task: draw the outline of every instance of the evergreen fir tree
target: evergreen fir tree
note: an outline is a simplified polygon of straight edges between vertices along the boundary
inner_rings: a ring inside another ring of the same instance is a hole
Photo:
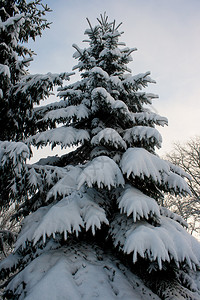
[[[5,282],[4,296],[10,299],[88,299],[199,299],[200,293],[196,279],[200,258],[200,244],[183,228],[188,225],[182,218],[161,206],[163,193],[186,194],[190,192],[185,179],[188,175],[178,167],[158,157],[155,152],[155,147],[161,147],[162,138],[155,126],[163,126],[167,124],[167,119],[152,112],[150,107],[156,95],[146,93],[142,90],[150,83],[154,83],[148,72],[133,76],[127,65],[132,59],[130,54],[137,49],[125,47],[124,43],[118,42],[121,35],[120,26],[111,21],[104,14],[98,21],[98,25],[93,28],[88,19],[89,27],[85,32],[88,36],[89,47],[83,50],[74,44],[76,51],[74,56],[79,62],[73,69],[78,69],[81,75],[81,80],[59,89],[60,101],[33,110],[38,126],[34,135],[29,134],[26,140],[26,146],[33,145],[38,147],[50,144],[54,147],[59,144],[62,148],[77,146],[73,151],[64,155],[42,159],[36,164],[26,166],[26,178],[28,182],[28,197],[24,200],[15,217],[25,216],[14,253],[0,263],[2,278],[6,278],[12,271],[13,277]]]
[[[24,45],[31,39],[35,40],[36,36],[41,36],[43,30],[49,27],[49,24],[45,18],[45,14],[51,10],[39,0],[29,1],[28,3],[24,0],[0,0],[0,98],[0,162],[0,207],[1,211],[5,211],[12,202],[22,202],[28,198],[28,189],[26,188],[27,180],[27,167],[25,164],[25,160],[30,157],[31,153],[30,149],[23,141],[32,134],[36,133],[39,129],[37,121],[37,117],[33,110],[33,106],[50,95],[54,85],[61,85],[64,79],[68,78],[67,73],[59,74],[53,74],[49,73],[45,75],[37,74],[35,75],[29,74],[27,69],[29,64],[32,59],[34,52]],[[13,234],[7,231],[1,230],[2,237],[0,241],[0,251],[4,248],[3,243],[4,239],[9,241],[13,240]]]
[[[42,34],[42,30],[50,26],[44,16],[50,9],[42,4],[41,0],[32,1],[28,3],[24,0],[0,0],[0,15],[1,19],[0,28],[0,80],[1,84],[0,91],[0,123],[1,127],[0,136],[0,141],[1,156],[7,153],[11,160],[13,160],[14,165],[18,163],[20,164],[30,155],[30,151],[26,145],[19,143],[32,134],[38,131],[37,118],[33,110],[33,104],[39,104],[41,100],[49,96],[52,89],[55,84],[61,85],[66,74],[53,74],[49,73],[45,75],[38,74],[34,75],[28,73],[27,68],[31,60],[34,52],[23,45],[31,38],[34,39]],[[5,206],[5,199],[9,199],[8,195],[1,194],[0,204]],[[9,161],[3,159],[3,164],[6,165]],[[6,179],[2,186],[8,181],[8,175]],[[12,184],[13,189],[17,188]],[[11,168],[9,164],[7,169]],[[20,170],[19,166],[16,167]]]

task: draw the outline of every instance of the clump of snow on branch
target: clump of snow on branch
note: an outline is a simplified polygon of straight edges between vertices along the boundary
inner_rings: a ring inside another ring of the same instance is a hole
[[[161,147],[162,139],[162,137],[158,130],[154,128],[145,126],[135,126],[131,128],[126,130],[123,137],[125,141],[130,144],[135,142],[148,141],[149,145],[151,143],[153,143],[159,148]]]
[[[113,239],[116,247],[118,244],[123,251],[128,254],[133,253],[133,262],[138,261],[138,255],[143,258],[147,258],[151,261],[157,261],[160,270],[162,269],[164,261],[165,263],[174,260],[178,268],[180,263],[186,263],[190,268],[195,270],[198,265],[199,268],[199,255],[197,254],[200,249],[199,244],[194,243],[194,238],[188,233],[185,230],[179,223],[167,217],[161,216],[161,222],[157,228],[146,221],[142,220],[136,223],[132,223],[130,219],[125,219],[123,215],[119,215],[111,224],[111,228],[109,232]],[[196,249],[197,245],[199,250]]]
[[[124,186],[124,179],[122,174],[117,164],[110,158],[106,156],[100,156],[95,158],[92,161],[87,164],[80,175],[78,179],[78,188],[79,188],[85,183],[90,187],[91,187],[95,184],[100,188],[106,187],[111,190],[111,187],[116,187],[120,185]]]
[[[30,144],[34,145],[38,147],[42,145],[52,144],[52,148],[56,146],[57,145],[61,145],[62,148],[67,147],[72,145],[76,145],[85,141],[89,140],[90,137],[88,131],[81,129],[77,129],[72,127],[68,127],[62,126],[64,127],[61,127],[42,132],[35,135],[28,139],[27,138],[27,143]]]
[[[133,215],[133,222],[137,222],[136,221],[141,219],[146,218],[147,220],[154,215],[155,216],[156,216],[158,220],[160,217],[160,210],[158,205],[156,201],[143,193],[137,189],[129,185],[126,185],[124,190],[121,195],[118,199],[118,205],[121,211],[122,214],[123,212],[127,214],[127,216]]]
[[[6,65],[0,64],[0,74],[3,74],[3,76],[8,76],[6,77],[10,78],[10,70],[8,66]]]
[[[99,67],[95,67],[93,68],[89,71],[89,75],[92,74],[92,75],[96,75],[98,79],[99,78],[103,78],[105,80],[109,80],[109,76],[108,73],[101,68]]]
[[[148,85],[148,83],[157,83],[149,76],[150,74],[149,70],[148,72],[139,74],[133,76],[129,74],[128,74],[124,76],[126,78],[123,81],[124,86],[131,88],[135,91],[139,90],[137,89],[142,89],[143,87],[147,87]]]
[[[59,167],[49,166],[44,166],[36,164],[32,165],[28,165],[28,171],[27,173],[28,177],[28,181],[29,187],[35,188],[35,190],[38,189],[41,191],[43,191],[44,184],[49,186],[53,185],[59,180],[60,180],[66,176],[67,172],[67,170],[63,168]]]
[[[89,114],[89,110],[85,105],[81,104],[76,106],[72,105],[66,108],[61,108],[56,110],[50,111],[46,113],[43,119],[43,121],[47,121],[49,120],[52,122],[56,122],[60,121],[61,122],[70,120],[73,118],[77,119],[79,121],[83,119],[88,118]]]
[[[94,108],[96,104],[100,106],[101,106],[104,101],[110,108],[115,110],[117,109],[122,110],[122,112],[126,113],[126,114],[131,116],[131,114],[129,110],[127,105],[122,101],[120,100],[116,100],[109,94],[105,88],[99,87],[94,89],[93,90],[91,96],[93,100],[94,104]]]
[[[161,173],[165,172],[166,173],[168,174],[170,170],[169,166],[166,162],[155,155],[154,155],[150,153],[146,150],[142,148],[136,148],[131,148],[127,149],[125,153],[123,154],[121,162],[121,166],[123,173],[127,175],[127,179],[131,174],[133,178],[134,177],[137,176],[142,178],[143,180],[145,176],[149,178],[150,177],[156,182],[161,183],[162,179]]]
[[[94,202],[92,198],[89,194],[85,193],[72,192],[70,195],[64,198],[54,205],[52,204],[46,207],[42,207],[35,212],[28,216],[24,221],[24,223],[16,244],[16,250],[21,246],[26,247],[26,241],[33,241],[35,245],[40,239],[42,236],[44,244],[46,241],[46,237],[55,236],[56,233],[63,233],[65,241],[67,238],[67,233],[71,233],[75,232],[77,236],[80,231],[84,226],[87,232],[91,228],[93,235],[95,234],[95,230],[96,228],[100,229],[102,223],[109,224],[108,220],[105,213],[104,209]]]
[[[91,144],[95,145],[99,145],[101,143],[106,145],[110,145],[116,148],[117,149],[119,148],[126,149],[127,147],[126,143],[122,138],[117,131],[111,128],[106,128],[102,130],[99,133],[93,137],[91,141]]]
[[[163,174],[163,180],[165,184],[169,190],[170,191],[177,193],[182,193],[180,194],[187,195],[187,194],[191,195],[191,192],[189,187],[187,183],[180,175],[171,172],[168,174]]]
[[[13,166],[15,174],[18,176],[21,172],[24,166],[27,159],[30,158],[30,150],[28,146],[22,142],[16,142],[4,141],[0,141],[0,166],[3,167],[9,162],[11,162]]]
[[[160,214],[167,217],[172,219],[178,222],[182,225],[186,227],[188,227],[188,225],[186,221],[179,215],[169,210],[168,208],[164,207],[161,206],[160,209]]]
[[[145,112],[140,112],[132,113],[133,117],[134,117],[138,124],[139,125],[155,125],[153,124],[157,125],[162,126],[168,125],[168,119],[150,111],[143,111]]]
[[[77,181],[76,181],[82,171],[80,167],[76,166],[77,167],[72,166],[68,166],[65,174],[64,177],[59,180],[49,191],[47,195],[47,200],[54,196],[55,200],[58,196],[62,196],[63,197],[68,195],[77,190]]]

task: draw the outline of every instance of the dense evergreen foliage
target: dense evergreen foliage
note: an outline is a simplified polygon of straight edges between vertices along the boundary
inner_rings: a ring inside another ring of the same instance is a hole
[[[130,54],[137,49],[127,47],[118,40],[121,36],[120,26],[111,21],[105,15],[98,19],[98,23],[94,28],[88,20],[89,28],[85,32],[88,37],[89,48],[81,49],[74,44],[76,51],[74,56],[79,62],[74,68],[79,70],[81,77],[80,81],[59,88],[60,101],[33,109],[33,104],[48,95],[53,84],[62,82],[69,74],[41,77],[39,83],[43,78],[48,84],[41,92],[36,78],[31,75],[21,75],[19,88],[14,90],[15,94],[24,92],[25,98],[31,102],[31,117],[28,127],[18,127],[14,137],[23,139],[16,142],[3,141],[1,145],[2,173],[6,168],[7,162],[13,166],[17,188],[12,190],[21,204],[15,217],[25,217],[16,244],[15,252],[0,264],[2,278],[6,278],[12,270],[14,276],[6,282],[4,296],[10,299],[123,299],[199,299],[199,289],[195,277],[199,268],[200,252],[199,243],[183,228],[188,225],[182,218],[160,205],[164,192],[183,195],[191,193],[184,179],[187,175],[182,169],[158,157],[155,152],[155,147],[161,147],[162,138],[155,126],[163,126],[167,124],[167,119],[152,112],[150,107],[156,95],[146,93],[142,90],[150,83],[155,83],[150,76],[150,72],[132,75],[127,65],[132,59]],[[62,156],[48,157],[33,165],[26,164],[31,145],[42,147],[48,144],[64,148],[75,146],[73,151]],[[21,197],[18,188],[22,189]],[[23,125],[26,121],[23,116]]]
[[[30,135],[36,133],[38,129],[37,118],[33,111],[33,104],[39,104],[42,99],[49,96],[52,89],[55,84],[62,84],[62,80],[66,77],[66,74],[53,74],[39,75],[41,74],[30,75],[27,70],[28,65],[32,59],[34,52],[23,45],[31,39],[34,39],[42,34],[42,30],[50,26],[45,17],[45,13],[49,11],[48,7],[43,5],[40,0],[32,1],[27,3],[25,0],[0,0],[0,15],[1,19],[0,28],[0,80],[1,84],[0,89],[0,123],[1,129],[0,133],[1,149],[4,149],[1,155],[8,153],[9,160],[3,158],[3,166],[7,168],[6,177],[1,176],[0,201],[0,205],[5,206],[5,201],[11,197],[10,193],[24,185],[21,181],[22,167],[24,160],[30,156],[30,152],[27,146],[19,143]],[[13,178],[12,169],[16,166],[18,170],[15,174],[18,172],[20,176],[17,181]],[[11,184],[8,189],[3,188],[8,185],[9,181]],[[12,140],[13,144],[10,143]]]
[[[0,4],[0,101],[0,158],[1,162],[0,167],[0,201],[1,217],[7,214],[8,207],[14,203],[21,203],[28,199],[27,178],[26,174],[27,168],[24,161],[31,156],[31,151],[29,147],[23,143],[26,138],[38,131],[37,117],[33,110],[33,106],[50,95],[54,85],[61,85],[64,79],[69,77],[66,73],[60,74],[53,74],[49,73],[45,75],[36,74],[30,75],[27,68],[33,58],[34,52],[25,46],[30,39],[35,40],[36,36],[41,36],[43,30],[49,27],[49,24],[45,18],[45,14],[51,10],[39,0],[26,2],[25,0],[1,0]],[[10,245],[17,235],[9,230],[4,230],[3,225],[6,217],[1,221],[0,236],[0,251],[5,252],[5,241]]]

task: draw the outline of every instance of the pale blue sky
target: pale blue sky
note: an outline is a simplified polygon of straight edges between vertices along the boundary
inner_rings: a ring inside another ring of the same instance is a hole
[[[31,47],[37,54],[30,68],[31,72],[38,73],[71,71],[76,62],[72,57],[74,50],[71,44],[76,43],[81,47],[85,47],[88,45],[82,42],[85,30],[88,26],[86,20],[86,16],[91,20],[92,24],[96,24],[96,18],[102,13],[106,11],[111,21],[115,19],[118,23],[123,22],[121,28],[124,32],[122,39],[129,47],[135,47],[139,50],[133,54],[133,61],[129,66],[132,70],[134,74],[151,71],[151,77],[156,80],[157,85],[151,85],[148,91],[159,95],[159,99],[154,101],[154,106],[157,112],[162,115],[167,117],[169,121],[169,126],[159,129],[163,137],[162,155],[171,149],[174,141],[183,141],[195,135],[200,135],[200,0],[80,0],[47,0],[46,2],[53,10],[48,16],[48,20],[52,22],[51,29],[45,31],[42,38],[38,38],[35,43],[31,43]]]

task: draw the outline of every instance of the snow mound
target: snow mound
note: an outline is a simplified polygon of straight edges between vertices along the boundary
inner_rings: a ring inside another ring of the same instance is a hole
[[[133,221],[136,222],[136,220],[141,220],[139,219],[144,218],[148,219],[154,215],[159,219],[160,218],[160,214],[159,207],[157,203],[154,199],[147,196],[137,189],[128,185],[127,185],[121,195],[117,202],[119,207],[121,211],[121,213],[123,212],[127,214],[127,216],[133,214]]]
[[[124,179],[122,174],[117,164],[110,158],[106,156],[100,156],[95,158],[90,162],[88,163],[80,175],[77,182],[78,182],[78,188],[79,188],[85,183],[90,187],[91,187],[95,184],[97,184],[98,188],[103,188],[104,186],[108,188],[109,189],[111,189],[111,187],[115,187],[120,185],[124,185]]]
[[[159,300],[160,298],[147,288],[141,280],[117,260],[107,254],[105,254],[96,246],[86,245],[83,243],[72,246],[66,246],[56,250],[50,250],[33,260],[24,270],[20,272],[12,279],[8,285],[7,290],[22,292],[22,298],[28,300],[55,300],[62,299],[85,300],[104,299],[115,300],[120,299],[128,300],[132,299],[137,300]],[[25,286],[23,292],[21,289],[22,283]]]

